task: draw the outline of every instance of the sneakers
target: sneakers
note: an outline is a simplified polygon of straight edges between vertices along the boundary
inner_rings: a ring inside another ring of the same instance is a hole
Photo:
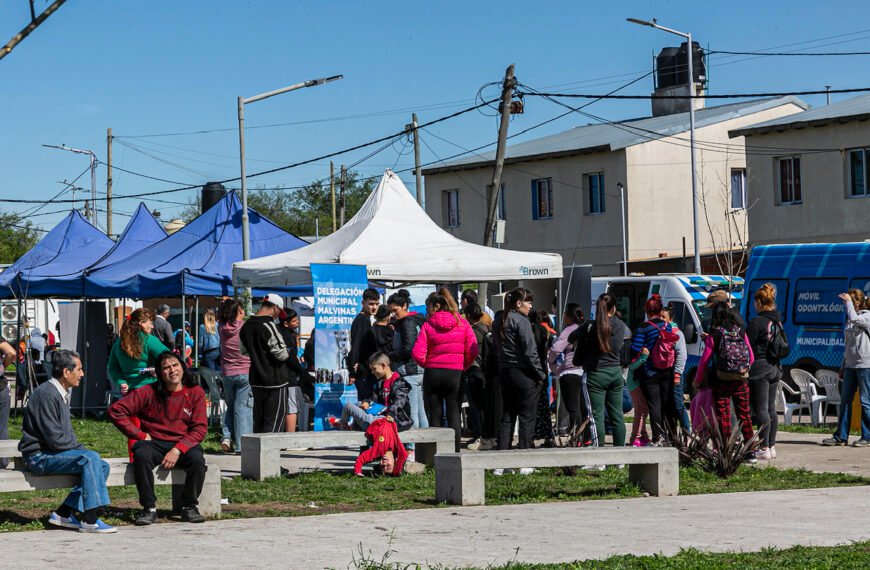
[[[49,517],[47,522],[54,526],[71,529],[78,529],[82,526],[72,513],[69,517],[62,517],[55,512],[52,512]]]
[[[496,448],[496,440],[493,438],[481,438],[478,448],[479,451],[485,451],[492,450]]]
[[[776,454],[776,450],[775,446],[771,446],[769,449],[771,456],[772,459],[775,459],[777,455]]]
[[[181,517],[182,521],[192,523],[201,523],[205,522],[206,518],[199,512],[197,506],[187,506],[182,509]]]
[[[95,524],[90,524],[83,522],[80,524],[79,531],[85,533],[98,533],[103,534],[116,533],[118,528],[107,524],[98,518]]]
[[[758,452],[757,452],[750,454],[744,461],[745,464],[754,465],[758,463],[757,456]]]
[[[646,447],[651,445],[649,438],[644,436],[636,438],[632,441],[631,445],[634,447]]]
[[[846,440],[842,440],[836,437],[832,437],[821,440],[821,445],[826,446],[846,446],[849,442]]]
[[[856,441],[851,445],[854,447],[865,447],[870,446],[870,441],[866,440],[862,438]]]
[[[139,526],[145,526],[150,525],[158,521],[157,511],[156,508],[144,508],[134,522],[134,525]]]
[[[514,469],[494,469],[493,471],[493,475],[496,476],[502,476],[506,474],[510,474],[514,473]]]
[[[755,455],[755,459],[760,460],[771,460],[773,457],[772,453],[769,448],[767,449],[763,449],[756,451]]]
[[[607,468],[606,467],[605,465],[585,465],[581,466],[582,471],[583,470],[592,471],[603,471]]]
[[[230,453],[232,450],[232,446],[230,440],[226,439],[222,439],[220,443],[220,445],[222,452],[226,453]]]
[[[536,472],[536,468],[520,468],[518,472],[519,472],[520,475],[528,475],[532,474]]]
[[[471,451],[476,451],[480,450],[480,447],[483,441],[481,438],[477,438],[470,442],[469,443],[466,448]]]

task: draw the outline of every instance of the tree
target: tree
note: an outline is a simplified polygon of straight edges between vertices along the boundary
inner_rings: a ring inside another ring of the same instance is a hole
[[[248,207],[268,218],[284,230],[299,236],[314,236],[319,229],[319,235],[323,236],[332,233],[332,199],[328,180],[318,180],[301,188],[293,190],[269,189],[261,187],[249,192],[248,199]],[[364,179],[356,172],[347,172],[345,183],[345,219],[349,220],[357,212],[376,186],[377,180],[373,178]],[[188,223],[199,214],[200,197],[196,197],[182,213],[182,218]],[[336,180],[336,195],[340,192]],[[337,208],[336,216],[338,216],[338,195]]]
[[[10,212],[0,212],[0,263],[9,264],[13,263],[36,244],[40,236],[37,230],[30,221],[24,221],[20,215]]]

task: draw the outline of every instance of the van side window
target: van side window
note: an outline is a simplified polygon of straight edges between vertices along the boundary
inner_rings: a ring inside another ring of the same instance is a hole
[[[744,288],[744,302],[748,309],[748,321],[757,316],[754,301],[754,295],[763,284],[770,283],[776,288],[776,298],[777,310],[784,319],[788,319],[789,297],[789,281],[786,279],[779,279],[773,278],[769,279],[759,278],[751,281],[748,288]]]
[[[697,330],[692,317],[692,311],[683,301],[668,301],[668,305],[672,308],[672,319],[679,329],[685,332],[688,330],[687,325],[691,325],[691,328]],[[687,335],[686,342],[691,342]]]
[[[843,325],[843,304],[838,298],[838,294],[846,291],[848,283],[847,278],[803,278],[796,281],[793,303],[793,323],[797,325],[803,325],[827,327],[839,327]]]

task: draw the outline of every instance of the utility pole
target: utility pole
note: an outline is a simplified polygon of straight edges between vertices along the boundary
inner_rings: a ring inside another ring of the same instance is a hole
[[[107,128],[107,179],[106,186],[107,192],[106,203],[107,223],[106,221],[107,236],[112,237],[113,231],[113,221],[112,198],[113,186],[112,155],[112,140],[113,142],[112,128]]]
[[[416,196],[418,204],[421,206],[423,205],[423,200],[422,177],[420,165],[421,161],[420,156],[420,147],[419,140],[418,121],[416,113],[412,113],[412,118],[413,139],[414,147],[415,168],[416,186]]]
[[[345,193],[346,171],[345,166],[341,164],[340,171],[340,181],[339,204],[340,218],[339,227],[343,227],[345,222]]]
[[[512,93],[516,83],[514,75],[514,63],[506,69],[499,111],[501,116],[498,135],[497,148],[490,195],[488,197],[489,202],[484,235],[484,246],[492,246],[497,207],[500,190],[500,181],[503,169],[505,156],[507,135],[511,111],[511,103]]]
[[[334,167],[334,163],[330,160],[330,186],[332,206],[332,229],[333,233],[337,231],[336,222],[336,199],[335,186]]]

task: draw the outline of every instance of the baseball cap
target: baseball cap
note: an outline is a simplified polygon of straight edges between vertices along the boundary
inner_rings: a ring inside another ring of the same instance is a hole
[[[269,293],[263,297],[262,302],[267,302],[277,306],[278,307],[283,310],[284,308],[284,301],[282,297],[277,294],[273,293]]]
[[[710,307],[714,305],[719,302],[729,302],[729,295],[725,290],[719,289],[710,293],[707,298],[706,307]]]

